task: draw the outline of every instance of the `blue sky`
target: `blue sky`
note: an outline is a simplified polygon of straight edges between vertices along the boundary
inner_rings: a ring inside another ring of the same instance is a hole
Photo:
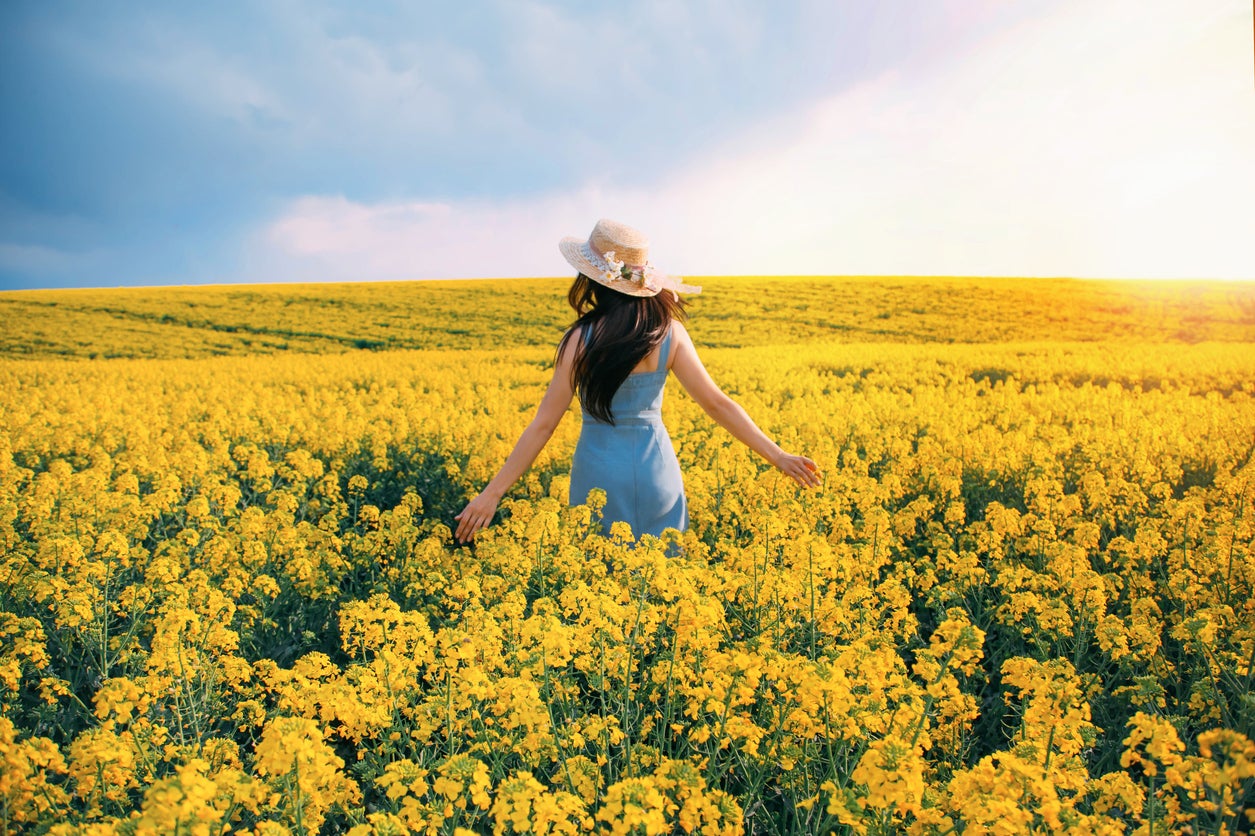
[[[1250,4],[1242,0],[888,0],[769,2],[674,0],[613,4],[519,0],[397,3],[221,2],[213,4],[5,0],[0,12],[0,288],[567,275],[556,240],[587,233],[599,216],[623,220],[650,233],[655,265],[674,273],[942,274],[1255,279],[1255,67]]]

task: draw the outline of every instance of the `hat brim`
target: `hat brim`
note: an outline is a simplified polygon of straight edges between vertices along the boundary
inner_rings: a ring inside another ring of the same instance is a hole
[[[607,280],[603,273],[606,267],[595,254],[588,240],[572,237],[565,237],[559,241],[559,250],[570,265],[593,281],[623,294],[636,297],[652,297],[665,290],[690,294],[699,294],[702,288],[684,284],[679,276],[674,276],[654,270],[652,274],[659,286],[655,289],[651,289],[640,282],[623,279]]]

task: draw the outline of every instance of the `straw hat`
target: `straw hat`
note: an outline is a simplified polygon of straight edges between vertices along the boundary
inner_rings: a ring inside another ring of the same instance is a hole
[[[593,280],[620,293],[637,297],[653,297],[663,290],[693,294],[700,293],[702,288],[681,283],[680,277],[671,276],[654,269],[648,262],[648,240],[641,232],[624,224],[601,218],[587,240],[567,236],[559,242],[559,248],[566,260],[581,273]]]

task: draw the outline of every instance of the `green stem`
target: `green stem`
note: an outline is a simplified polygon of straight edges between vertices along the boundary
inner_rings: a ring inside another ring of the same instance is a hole
[[[303,800],[299,783],[299,765],[294,759],[292,771],[289,775],[289,787],[293,789],[295,826],[297,832],[306,836],[306,831],[303,822]]]
[[[569,770],[564,745],[554,713],[552,687],[550,683],[549,668],[547,662],[547,654],[542,642],[541,650],[542,654],[543,686],[544,698],[551,726],[551,731],[553,735],[566,785],[571,792],[575,791]]]
[[[726,729],[726,724],[730,711],[730,706],[736,684],[743,675],[739,672],[732,676],[727,689],[721,716],[720,728],[715,741],[715,747],[708,773],[708,782],[713,784],[722,775],[716,771],[723,745],[723,739]]]
[[[454,741],[453,720],[451,671],[446,669],[446,738],[449,749],[449,758],[455,754]]]
[[[813,543],[808,546],[808,585],[810,632],[810,659],[814,661],[817,653],[816,646],[816,636],[817,628],[815,610],[815,594],[813,548]]]

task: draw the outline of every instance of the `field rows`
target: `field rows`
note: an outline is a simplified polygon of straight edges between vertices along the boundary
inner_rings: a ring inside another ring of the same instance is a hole
[[[421,349],[495,349],[553,345],[570,320],[564,296],[570,279],[358,284],[223,286],[0,292],[0,357],[176,357]],[[971,342],[1119,340],[1142,342],[1255,341],[1255,283],[1115,282],[959,278],[817,277],[705,277],[692,279],[708,289],[691,301],[705,347],[727,347],[818,342]]]

